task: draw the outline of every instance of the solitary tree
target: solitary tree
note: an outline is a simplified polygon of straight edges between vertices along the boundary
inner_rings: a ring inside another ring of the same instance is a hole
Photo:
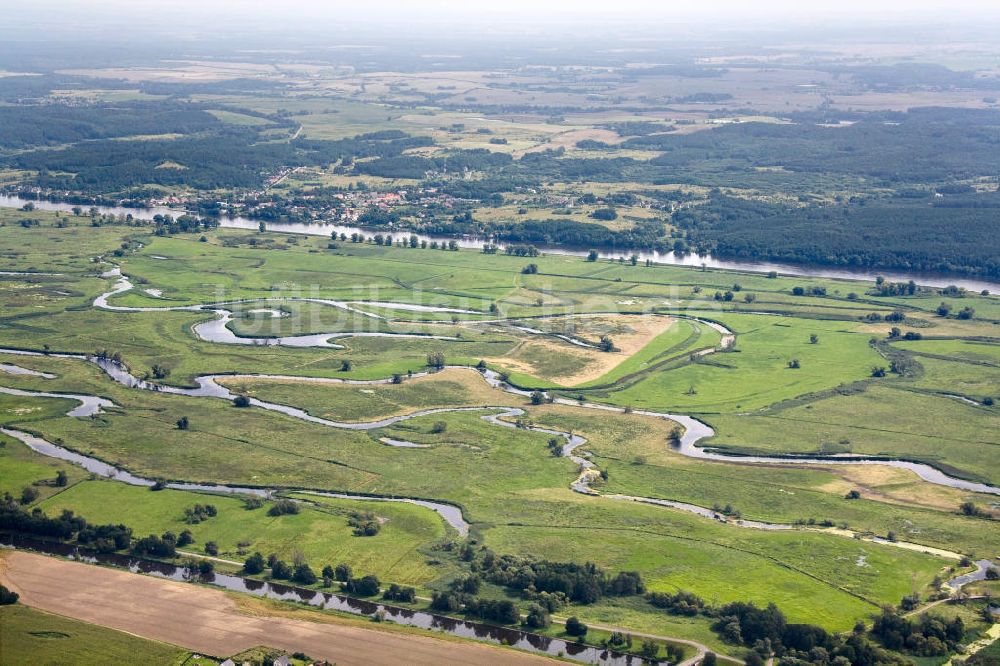
[[[960,510],[963,515],[970,516],[979,516],[983,515],[981,510],[974,502],[968,501],[964,502],[960,505]]]
[[[275,560],[271,566],[271,576],[275,579],[289,579],[293,573],[291,568],[288,564],[281,560]]]
[[[583,623],[575,616],[570,616],[565,623],[565,630],[568,635],[576,637],[584,637],[588,631],[587,625]]]
[[[538,604],[532,604],[523,622],[526,627],[533,629],[538,629],[548,627],[551,623],[551,619],[548,611]]]
[[[296,566],[292,578],[295,582],[306,585],[314,585],[317,581],[317,577],[308,564],[303,563]]]
[[[244,564],[244,571],[248,574],[258,574],[263,572],[266,564],[265,560],[260,552],[256,552],[247,559]]]
[[[33,486],[27,486],[23,488],[20,501],[24,505],[32,504],[38,497],[40,492]]]

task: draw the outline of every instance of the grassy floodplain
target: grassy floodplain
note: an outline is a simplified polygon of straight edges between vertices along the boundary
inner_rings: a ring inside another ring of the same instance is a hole
[[[275,517],[267,515],[268,506],[247,510],[242,500],[233,498],[208,498],[185,492],[169,490],[154,493],[144,489],[106,481],[85,481],[40,504],[44,511],[57,513],[68,508],[96,522],[119,520],[116,505],[130,505],[129,524],[138,534],[161,533],[165,528],[177,533],[190,529],[196,541],[182,551],[203,554],[205,542],[214,541],[219,547],[218,557],[242,562],[249,552],[275,553],[290,560],[296,552],[301,552],[309,562],[329,564],[348,562],[360,571],[374,573],[384,579],[406,584],[421,584],[437,575],[418,550],[445,537],[445,528],[438,517],[426,509],[409,505],[342,500],[327,503],[320,499],[315,500],[317,507],[292,515]],[[371,537],[354,537],[348,522],[351,513],[374,511],[384,523],[378,535]],[[201,523],[191,524],[185,520],[184,509],[210,501],[218,509],[218,515]]]
[[[779,453],[854,452],[924,460],[956,476],[995,483],[996,408],[985,403],[995,391],[996,325],[982,317],[960,322],[936,316],[931,298],[883,298],[865,293],[869,285],[837,280],[788,278],[544,256],[532,259],[539,273],[523,274],[523,258],[351,244],[330,251],[320,239],[219,230],[206,236],[155,237],[130,227],[54,227],[52,214],[34,212],[42,228],[0,227],[0,246],[14,269],[62,273],[54,276],[0,276],[0,346],[85,353],[116,351],[137,376],[168,368],[163,384],[186,387],[207,373],[258,373],[365,380],[401,375],[400,385],[321,384],[241,377],[221,381],[235,392],[301,408],[318,417],[355,423],[444,407],[521,407],[532,424],[582,434],[592,461],[609,476],[598,492],[669,499],[706,507],[732,505],[748,520],[823,522],[964,554],[991,555],[1000,543],[994,520],[957,515],[964,500],[991,512],[990,498],[921,483],[906,472],[739,465],[691,460],[670,450],[672,421],[542,403],[492,389],[471,368],[407,379],[427,369],[427,354],[441,352],[449,364],[474,365],[481,359],[524,387],[555,387],[561,395],[619,406],[698,415],[718,430],[712,446]],[[595,563],[610,570],[639,570],[651,591],[689,590],[714,603],[742,600],[777,603],[791,620],[843,631],[915,589],[925,597],[935,576],[948,576],[955,560],[849,538],[806,526],[781,532],[741,528],[677,510],[573,493],[576,464],[550,454],[547,433],[497,427],[479,418],[497,409],[432,414],[364,432],[332,428],[257,408],[240,409],[225,401],[141,391],[120,386],[86,361],[0,354],[0,362],[55,375],[51,378],[0,372],[0,386],[39,391],[101,395],[116,405],[93,418],[66,418],[72,401],[0,395],[0,422],[147,476],[168,479],[421,497],[460,505],[477,545],[508,554]],[[94,522],[125,522],[139,534],[192,529],[195,550],[215,540],[220,558],[238,561],[253,549],[290,558],[299,551],[315,568],[345,560],[359,571],[428,591],[444,588],[463,569],[450,547],[458,538],[432,511],[403,504],[317,499],[296,515],[272,517],[235,499],[168,490],[157,492],[91,479],[76,467],[37,456],[10,438],[2,438],[0,489],[15,494],[36,481],[40,496],[32,503],[51,515],[68,508]],[[456,340],[360,337],[338,338],[346,349],[218,344],[197,339],[192,327],[216,316],[210,312],[113,312],[92,307],[93,298],[115,285],[91,259],[122,247],[129,247],[115,262],[136,286],[111,304],[150,307],[267,298],[268,304],[242,303],[233,310],[278,309],[287,316],[238,315],[230,326],[238,334],[262,336],[365,330],[440,333]],[[563,608],[589,622],[706,641],[723,652],[739,653],[715,639],[706,620],[670,617],[637,597]],[[631,344],[628,352],[581,348],[550,334],[570,333],[592,341],[601,327],[579,322],[579,314],[609,316],[622,326],[610,335]],[[362,305],[382,320],[315,303],[279,302],[286,297],[406,303],[474,311],[438,314]],[[905,307],[905,329],[924,333],[921,341],[885,340],[890,325],[861,318]],[[384,522],[377,537],[355,537],[346,521],[352,511],[371,511]],[[694,358],[691,354],[719,346],[721,335],[695,319],[719,322],[737,334],[733,350]],[[189,527],[183,509],[208,501],[218,505],[219,516]],[[871,377],[895,353],[912,360],[908,373]],[[755,302],[719,302],[711,294],[734,286],[757,295]],[[491,305],[501,315],[544,330],[536,335],[491,322]],[[802,284],[827,287],[826,297],[793,295]],[[399,449],[380,442],[386,436],[427,446]],[[68,472],[67,487],[50,484],[59,468]],[[988,313],[994,297],[968,296]],[[976,405],[942,395],[958,391]],[[851,489],[861,489],[861,499],[843,499]]]

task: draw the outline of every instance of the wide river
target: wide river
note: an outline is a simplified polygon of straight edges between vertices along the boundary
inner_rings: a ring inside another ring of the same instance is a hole
[[[738,271],[765,273],[772,271],[787,275],[809,277],[874,281],[877,276],[882,276],[891,281],[902,282],[913,280],[919,284],[934,287],[944,287],[952,284],[977,292],[985,290],[995,293],[1000,292],[1000,283],[975,278],[936,273],[896,271],[879,271],[756,261],[724,260],[707,255],[663,253],[647,250],[623,250],[602,252],[602,257],[613,258],[635,254],[644,263],[647,259],[659,264],[714,268]],[[417,234],[404,230],[371,229],[327,223],[266,223],[270,231],[329,237],[334,232],[350,235],[356,233],[369,236],[377,233],[390,234],[399,239],[415,234],[419,240],[446,242],[453,240],[463,249],[480,249],[487,240],[481,237]],[[171,215],[175,217],[184,214],[184,210],[164,207],[132,208],[96,206],[100,214],[129,215],[141,219],[151,219],[156,215]],[[240,217],[223,217],[219,219],[221,227],[239,229],[257,229],[261,221]],[[586,256],[587,250],[556,246],[540,246],[543,252],[550,255]],[[75,205],[38,200],[29,202],[42,210],[71,212]],[[30,201],[16,196],[0,195],[0,208],[20,208]],[[80,205],[82,209],[89,210],[90,206]]]

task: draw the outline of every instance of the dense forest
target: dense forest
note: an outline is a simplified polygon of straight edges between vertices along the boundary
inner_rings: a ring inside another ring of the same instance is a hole
[[[147,185],[180,185],[201,189],[260,187],[267,176],[287,167],[331,164],[340,160],[401,155],[406,149],[433,144],[427,137],[414,137],[395,131],[366,134],[338,141],[266,141],[258,129],[223,125],[205,111],[193,109],[177,109],[164,112],[159,120],[162,131],[193,132],[182,137],[131,141],[100,139],[78,143],[62,149],[35,150],[10,156],[7,161],[16,168],[38,170],[37,184],[45,188],[80,191],[89,194],[107,194]],[[156,126],[139,121],[144,110],[100,119],[96,111],[49,136],[71,140],[71,132],[78,138],[129,135],[151,131]],[[11,134],[12,139],[29,140],[30,126],[24,132]]]
[[[192,105],[163,103],[155,105],[137,104],[112,107],[98,106],[71,106],[56,104],[33,106],[0,106],[0,147],[7,148],[58,145],[87,140],[132,136],[171,134],[175,133],[186,134],[219,128],[222,124],[214,115]]]
[[[629,139],[623,147],[663,151],[651,164],[674,169],[694,169],[718,166],[736,168],[779,166],[791,171],[867,176],[888,183],[935,183],[984,176],[996,176],[1000,171],[1000,110],[921,108],[905,113],[872,114],[852,124],[831,127],[813,124],[739,123],[722,126],[713,130],[686,134],[657,134]]]
[[[16,155],[11,161],[17,168],[37,170],[41,173],[35,181],[42,187],[98,193],[112,192],[148,184],[165,185],[183,185],[199,189],[256,187],[261,183],[263,172],[277,169],[279,165],[302,163],[295,150],[288,143],[258,143],[256,131],[241,129],[228,129],[211,135],[138,141],[102,140],[79,144],[60,150],[45,150]]]
[[[412,155],[402,155],[387,157],[368,162],[362,162],[355,165],[355,172],[389,178],[405,178],[422,179],[430,172],[447,172],[480,171],[493,169],[507,165],[513,161],[510,155],[499,153],[494,153],[484,149],[451,151],[445,156],[424,157]]]
[[[634,228],[615,232],[599,224],[566,219],[528,220],[517,222],[483,222],[459,216],[455,219],[446,221],[432,220],[416,225],[417,230],[428,233],[478,236],[492,239],[499,242],[550,246],[561,245],[580,248],[596,247],[624,251],[645,248],[667,249],[664,222],[648,221],[637,224]],[[371,215],[358,220],[368,226],[393,225],[397,220]]]
[[[721,256],[854,266],[976,273],[992,277],[1000,276],[1000,236],[997,232],[997,209],[967,205],[976,198],[962,197],[952,206],[896,200],[866,205],[840,205],[805,207],[779,206],[718,195],[704,204],[679,211],[674,217],[675,223],[685,230],[692,245]],[[983,197],[994,203],[997,197]]]

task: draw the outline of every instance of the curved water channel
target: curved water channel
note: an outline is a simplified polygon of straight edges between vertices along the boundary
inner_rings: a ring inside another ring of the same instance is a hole
[[[405,420],[446,412],[491,411],[481,418],[497,426],[515,428],[519,427],[565,439],[561,454],[579,465],[580,475],[571,485],[574,491],[616,500],[638,502],[673,508],[742,527],[773,530],[794,529],[792,525],[730,519],[711,509],[672,500],[621,495],[600,495],[589,486],[598,472],[592,462],[575,451],[588,440],[576,434],[517,423],[510,421],[525,414],[522,408],[503,406],[462,407],[430,409],[363,423],[341,422],[314,416],[299,408],[248,398],[251,405],[319,425],[348,430],[377,430]],[[636,410],[634,414],[676,422],[684,429],[675,451],[689,457],[733,464],[886,465],[909,470],[928,482],[968,491],[1000,495],[1000,488],[954,478],[927,464],[869,456],[839,455],[825,457],[732,455],[698,447],[699,442],[714,435],[713,428],[691,416]],[[221,379],[293,380],[310,383],[369,385],[390,383],[391,379],[355,380],[260,374],[228,375],[205,375],[195,378],[196,388],[167,386],[139,379],[121,365],[109,359],[76,354],[56,354],[47,355],[93,362],[118,383],[131,388],[188,396],[233,400],[238,396],[217,381]],[[127,473],[103,462],[74,452],[26,433],[11,429],[1,429],[4,433],[17,438],[37,452],[69,460],[98,474],[137,485],[150,486],[154,481]],[[421,499],[359,495],[310,491],[335,498],[408,502],[432,508],[462,536],[468,535],[469,527],[457,506]],[[68,416],[89,416],[114,405],[111,401],[95,396],[39,392],[0,387],[0,393],[29,397],[48,397],[77,400],[80,405],[68,412]],[[183,311],[207,311],[215,306],[201,305],[166,307],[131,307],[110,305],[108,299],[132,288],[131,281],[113,269],[106,276],[121,276],[114,289],[96,298],[94,306],[111,310],[132,312]],[[255,338],[241,338],[225,326],[231,316],[228,310],[217,309],[218,319],[193,327],[202,339],[225,343],[249,344]],[[324,334],[262,339],[292,346],[331,346],[330,337],[358,335],[354,333]],[[184,490],[269,495],[270,489],[181,483],[171,483],[168,487]],[[481,373],[488,384],[505,392],[525,397],[531,392],[508,385],[492,370]],[[602,404],[582,402],[545,396],[555,404],[620,413],[625,409]],[[379,303],[378,307],[415,311],[457,311],[453,309],[397,303]],[[736,335],[719,323],[697,320],[719,331],[722,337],[720,348],[732,346]],[[381,318],[343,302],[318,299],[300,299],[311,300]],[[423,445],[383,437],[383,444],[411,448],[427,448]],[[40,356],[44,353],[0,348],[5,353]],[[8,364],[6,372],[34,373]],[[716,347],[695,352],[701,355],[713,353]]]
[[[330,342],[333,338],[356,337],[377,337],[431,339],[449,341],[459,341],[456,337],[430,334],[359,331],[336,332],[288,336],[262,337],[247,337],[239,336],[227,326],[233,319],[233,311],[221,306],[259,302],[282,301],[319,303],[373,319],[384,319],[379,315],[354,307],[348,302],[327,299],[284,297],[230,301],[208,304],[177,306],[147,307],[120,306],[109,303],[110,298],[132,290],[134,286],[128,277],[118,272],[108,271],[104,277],[120,277],[113,289],[95,298],[93,306],[102,309],[121,312],[166,312],[171,311],[214,312],[216,319],[194,325],[192,329],[201,340],[216,343],[260,346],[275,345],[300,348],[317,347],[344,349],[342,345]],[[422,311],[479,314],[474,311],[449,308],[435,308],[428,306],[409,306],[405,309],[423,308]],[[255,310],[268,313],[271,318],[284,316],[278,310]]]
[[[196,305],[172,306],[127,306],[113,305],[108,301],[112,297],[135,289],[132,281],[117,268],[104,272],[101,277],[119,277],[114,289],[95,298],[93,302],[94,307],[117,312],[167,312],[171,311],[212,312],[217,316],[213,320],[196,324],[191,329],[202,341],[225,344],[264,346],[271,345],[299,348],[315,347],[341,349],[346,347],[329,341],[336,338],[363,337],[408,338],[428,340],[459,341],[458,337],[423,333],[401,333],[352,330],[288,336],[254,337],[237,335],[228,325],[233,321],[234,312],[221,306],[254,303],[279,302],[295,302],[314,303],[329,306],[374,320],[387,321],[386,317],[354,306],[360,305],[384,309],[425,313],[482,315],[481,311],[457,308],[377,301],[342,301],[329,299],[302,297],[265,297]],[[554,337],[579,347],[598,349],[598,346],[570,335],[559,334],[520,325],[511,325],[515,330],[534,335]],[[719,331],[723,336],[721,347],[732,345],[734,337],[728,330],[716,323],[692,318]],[[289,315],[278,310],[258,308],[247,312],[266,314],[270,318],[282,318]],[[499,324],[509,325],[506,319],[478,319],[464,322],[470,325]],[[428,320],[417,322],[424,325],[453,324],[451,320]],[[701,356],[714,350],[708,349],[697,353]]]
[[[684,511],[736,527],[767,530],[796,530],[796,525],[731,518],[713,509],[671,500],[615,494],[601,494],[591,488],[590,483],[599,473],[591,461],[575,452],[588,441],[578,434],[517,423],[509,420],[525,415],[526,411],[518,407],[490,406],[428,409],[369,422],[338,422],[313,416],[300,409],[250,398],[251,405],[330,427],[357,430],[375,430],[406,420],[439,413],[494,411],[479,417],[499,427],[521,428],[563,438],[565,442],[560,453],[577,464],[581,474],[570,486],[576,492],[606,499],[642,503]],[[193,389],[163,386],[135,378],[122,365],[110,360],[71,354],[49,354],[55,357],[93,361],[119,383],[134,388],[195,397],[213,397],[230,400],[236,395],[216,381],[220,379],[290,380],[319,383],[370,385],[388,383],[392,380],[345,380],[333,378],[306,378],[283,375],[205,375],[197,378],[198,387]],[[20,441],[37,453],[78,464],[94,474],[133,485],[148,487],[154,485],[154,480],[133,474],[93,457],[76,452],[29,433],[0,426],[0,432]],[[411,503],[435,511],[463,537],[468,536],[470,528],[459,507],[441,502],[415,498],[379,496],[301,489],[299,493],[338,499]],[[111,401],[94,396],[37,392],[0,387],[0,392],[29,397],[46,397],[76,400],[81,404],[68,412],[69,416],[92,416],[113,405]],[[176,490],[269,497],[276,491],[297,489],[237,486],[173,481],[165,483],[165,487]],[[960,554],[907,542],[891,542],[878,538],[864,538],[882,544],[920,551],[959,560]],[[483,373],[484,380],[493,387],[523,396],[530,393],[504,383],[496,372],[488,370]],[[955,589],[975,579],[984,570],[948,582]],[[422,448],[426,446],[382,437],[381,442],[395,446]],[[45,356],[41,353],[0,348],[0,352],[34,356]],[[621,412],[616,408],[584,403],[585,407]],[[552,402],[579,407],[579,403],[559,399]],[[639,411],[641,415],[665,418],[669,415]],[[835,532],[856,538],[855,532]],[[676,415],[669,420],[680,420]]]
[[[633,414],[677,422],[683,429],[676,451],[684,456],[733,464],[773,464],[842,465],[881,464],[909,470],[928,482],[974,492],[1000,495],[1000,488],[955,478],[923,463],[853,455],[822,457],[796,456],[749,456],[718,453],[697,446],[698,442],[714,435],[714,429],[691,416],[634,409]],[[302,409],[249,397],[250,405],[320,425],[342,429],[365,431],[380,429],[402,421],[440,413],[491,411],[481,418],[497,426],[513,428],[519,427],[565,439],[561,454],[579,465],[582,474],[571,486],[579,493],[598,494],[589,487],[589,482],[597,472],[593,463],[575,452],[588,441],[578,434],[533,426],[524,426],[509,420],[525,415],[524,409],[500,405],[427,409],[368,422],[340,422],[315,416]],[[374,385],[391,383],[392,379],[352,380],[267,374],[215,374],[195,377],[196,388],[168,386],[139,379],[114,360],[77,354],[47,354],[56,357],[90,361],[96,364],[115,381],[130,388],[195,397],[210,397],[232,401],[238,396],[217,380],[289,380],[318,384]],[[87,395],[47,393],[0,387],[0,392],[29,397],[50,397],[76,400],[81,404],[69,412],[69,416],[90,416],[114,404],[106,399]],[[605,495],[609,498],[667,506],[722,521],[729,521],[717,512],[695,505],[667,500],[619,495]],[[462,535],[468,535],[469,526],[458,508],[448,504],[432,503],[437,512]],[[485,370],[481,375],[490,386],[526,398],[532,392],[511,386],[492,370]],[[624,414],[623,408],[555,397],[549,399],[555,404]],[[734,525],[763,529],[792,529],[791,525],[739,520]],[[393,446],[424,448],[420,444],[383,438],[382,442]],[[40,352],[0,348],[0,353],[39,356],[47,355]],[[91,470],[106,476],[115,476],[114,468],[106,469],[98,466]],[[358,499],[380,499],[376,497],[340,494],[334,496]],[[152,481],[144,480],[143,485],[151,485]],[[465,366],[446,366],[450,368],[465,368]],[[387,498],[392,502],[402,498]]]
[[[878,271],[760,261],[719,259],[709,255],[663,253],[649,250],[616,249],[600,253],[602,257],[615,259],[635,255],[643,262],[647,260],[659,264],[712,268],[755,273],[777,272],[793,276],[874,281],[877,276],[882,276],[891,281],[904,282],[912,279],[919,284],[934,287],[943,287],[953,284],[972,291],[1000,291],[1000,283],[974,278],[931,273],[893,271]],[[460,248],[479,250],[492,239],[464,236],[460,237],[415,233],[402,229],[372,229],[328,223],[267,223],[268,231],[329,237],[333,233],[350,235],[355,233],[369,236],[378,233],[401,239],[416,235],[419,241],[436,242],[456,242]],[[186,210],[163,207],[136,208],[93,206],[101,215],[130,216],[139,219],[150,220],[157,215],[176,217],[185,214]],[[20,208],[29,202],[40,210],[71,212],[75,205],[44,200],[32,200],[10,195],[0,195],[0,208]],[[242,217],[223,217],[218,220],[222,228],[257,230],[261,221]],[[577,249],[560,246],[541,246],[545,254],[583,257],[588,254],[588,249]],[[503,250],[506,244],[493,242]],[[79,205],[82,209],[89,210],[90,205]]]

